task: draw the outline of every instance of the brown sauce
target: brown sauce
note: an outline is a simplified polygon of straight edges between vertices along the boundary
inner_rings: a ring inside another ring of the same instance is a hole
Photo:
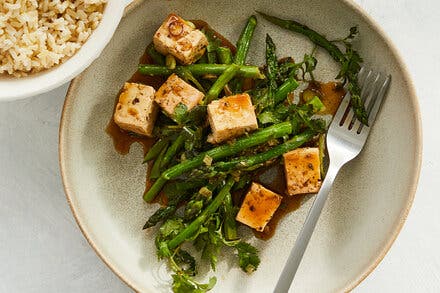
[[[291,196],[286,193],[287,188],[285,178],[284,167],[278,163],[273,166],[257,174],[255,181],[261,184],[267,188],[275,192],[283,197],[281,203],[279,207],[272,218],[266,226],[264,230],[260,232],[253,230],[255,236],[261,239],[267,240],[273,236],[275,232],[277,226],[281,219],[287,214],[291,213],[299,208],[304,197],[304,195],[297,195]]]
[[[146,154],[155,141],[155,139],[139,136],[136,135],[121,129],[114,121],[112,115],[106,128],[106,133],[112,138],[114,147],[117,152],[123,155],[128,154],[132,144],[136,142],[141,144],[143,148],[144,154]],[[160,76],[141,75],[137,70],[127,82],[139,83],[152,86],[155,90],[159,89],[165,80],[165,78]],[[202,20],[192,20],[192,21],[198,29],[204,29],[205,31],[212,32],[213,36],[217,38],[221,41],[221,45],[229,48],[234,55],[236,51],[236,47],[223,36],[211,28],[208,23]],[[149,56],[146,50],[139,60],[139,64],[154,64],[154,60]],[[166,195],[162,192],[155,198],[154,202],[157,202],[166,205],[167,201]],[[155,181],[149,180],[149,173],[153,164],[149,164],[149,167],[147,171],[147,177],[145,190],[147,191]],[[118,93],[115,99],[115,105],[113,110],[113,114],[119,99],[119,96],[122,91],[122,84],[121,89]]]
[[[120,128],[114,121],[113,116],[111,116],[110,120],[106,128],[106,133],[112,138],[114,147],[117,152],[123,155],[128,153],[132,144],[136,142],[141,144],[143,148],[145,154],[154,143],[154,139],[143,136],[136,135],[126,131]],[[164,78],[157,76],[153,76],[141,75],[136,71],[133,75],[127,82],[131,82],[140,83],[153,86],[156,90],[162,83]],[[145,64],[153,64],[153,62],[149,56],[145,52],[138,62]],[[121,94],[122,90],[122,85],[121,89],[115,99],[115,104],[114,109],[112,113],[113,114],[119,99],[119,95]]]
[[[270,221],[262,232],[260,232],[253,230],[255,236],[261,239],[266,240],[270,238],[274,235],[277,225],[284,216],[296,210],[300,207],[303,200],[308,194],[290,196],[286,192],[286,185],[284,169],[281,164],[277,164],[257,174],[255,181],[261,184],[267,188],[277,193],[283,197],[281,204]],[[326,109],[320,114],[335,114],[346,92],[340,83],[336,82],[332,82],[322,83],[315,81],[310,83],[308,88],[304,91],[311,91],[321,99]]]
[[[321,114],[329,114],[334,115],[336,112],[342,100],[346,93],[341,83],[337,82],[332,82],[322,83],[315,81],[314,82],[310,82],[309,87],[304,91],[310,91],[317,95],[325,106],[325,110],[323,110]]]
[[[278,163],[270,167],[256,173],[254,180],[269,189],[283,196],[281,204],[270,221],[266,226],[263,232],[258,232],[253,230],[256,237],[266,240],[270,238],[274,235],[277,225],[285,215],[298,209],[306,195],[299,195],[291,196],[287,195],[285,178],[283,166]],[[141,144],[145,154],[154,143],[154,139],[135,135],[123,130],[116,124],[112,115],[106,129],[107,134],[112,137],[115,150],[119,153],[124,155],[128,153],[132,144],[136,142]],[[336,111],[345,93],[340,83],[332,82],[326,83],[312,82],[307,89],[320,97],[326,109],[324,114],[334,114]],[[157,90],[165,80],[164,77],[143,75],[136,71],[128,81],[149,85],[153,87]],[[234,55],[236,51],[236,47],[220,34],[211,28],[205,21],[199,20],[192,20],[198,29],[204,29],[212,32],[214,36],[218,38],[223,46],[230,48]],[[233,200],[235,205],[240,205],[247,190],[241,190],[233,194]],[[146,52],[140,58],[139,63],[144,64],[155,64]],[[166,195],[161,192],[154,201],[166,205],[167,201]],[[150,188],[154,181],[148,179],[152,164],[150,164],[147,172],[146,191]],[[251,88],[254,82],[250,79],[246,79],[244,88]],[[118,101],[123,86],[118,94],[115,101],[115,108]]]
[[[119,153],[123,155],[129,153],[130,147],[133,143],[137,142],[141,144],[145,154],[152,144],[153,140],[149,138],[134,135],[130,133],[119,128],[119,126],[111,119],[106,128],[106,133],[112,137],[115,150]]]
[[[114,147],[117,152],[124,155],[128,153],[132,144],[136,142],[141,144],[145,154],[154,143],[154,139],[135,135],[121,129],[119,127],[114,121],[112,115],[106,129],[107,134],[112,138]],[[165,80],[165,78],[158,76],[141,75],[137,70],[127,82],[139,83],[151,86],[157,90],[162,85]],[[211,28],[208,23],[202,20],[192,20],[192,21],[198,29],[203,29],[210,32],[221,41],[221,45],[230,48],[230,49],[234,55],[236,51],[236,47],[223,36]],[[139,60],[139,64],[154,64],[154,62],[149,55],[148,55],[146,50]],[[115,99],[115,108],[122,90],[122,84],[121,89]],[[151,184],[151,182],[147,182],[147,186]]]

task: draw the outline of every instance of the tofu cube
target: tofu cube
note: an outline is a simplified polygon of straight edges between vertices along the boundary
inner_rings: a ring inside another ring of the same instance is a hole
[[[244,200],[238,213],[236,217],[236,220],[258,231],[263,231],[265,227],[270,220],[281,203],[282,197],[268,189],[257,183],[253,182],[250,189],[246,195]]]
[[[123,90],[119,97],[119,100],[114,113],[114,120],[117,125],[124,130],[131,131],[138,134],[151,137],[153,134],[153,130],[158,111],[158,107],[154,101],[154,97],[155,91],[153,87],[136,83],[130,83],[126,82],[124,86]]]
[[[196,106],[204,98],[204,94],[186,82],[175,74],[172,74],[166,81],[157,91],[155,95],[155,101],[169,116],[173,116],[176,106],[182,103],[190,110]]]
[[[308,193],[315,193],[319,191],[321,184],[319,149],[306,147],[307,148],[299,148],[284,154],[283,157],[284,159],[285,173],[287,185],[287,191],[289,195],[292,195]]]
[[[175,14],[170,14],[153,36],[153,42],[156,50],[165,55],[170,54],[172,55],[183,64],[191,64],[198,60],[205,52],[206,46],[208,45],[208,41],[205,35],[199,30],[192,27],[182,18]]]
[[[258,128],[257,120],[250,96],[247,94],[239,94],[237,95],[225,97],[221,99],[213,101],[208,105],[208,119],[213,133],[208,138],[208,142],[215,144],[233,138],[237,137],[247,132],[254,130]]]

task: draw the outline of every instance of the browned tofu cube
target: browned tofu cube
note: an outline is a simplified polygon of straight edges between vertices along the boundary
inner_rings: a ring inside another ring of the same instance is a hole
[[[153,130],[158,111],[158,108],[154,101],[154,97],[155,91],[153,87],[141,84],[133,83],[125,83],[123,90],[119,97],[119,100],[114,113],[114,121],[122,129],[142,135],[149,136],[153,135]]]
[[[254,130],[258,128],[257,120],[250,96],[247,94],[237,94],[239,95],[230,96],[217,100],[211,102],[208,106],[208,119],[213,133],[208,138],[208,142],[215,144],[240,136],[247,132]]]
[[[157,91],[155,95],[155,100],[158,105],[162,108],[166,114],[173,117],[176,106],[182,103],[190,110],[196,106],[204,98],[204,94],[186,82],[175,74],[172,74],[166,81]]]
[[[156,32],[153,38],[153,42],[156,50],[165,55],[170,54],[177,58],[182,64],[190,64],[195,62],[204,54],[208,41],[205,35],[199,30],[191,26],[182,18],[175,14],[170,14],[160,27]]]
[[[292,195],[308,193],[315,193],[319,191],[321,184],[320,162],[319,155],[319,148],[308,148],[306,147],[293,150],[283,155],[284,159],[285,172],[287,185],[287,191],[289,195]]]
[[[257,183],[252,183],[251,187],[246,196],[236,217],[236,220],[258,231],[263,231],[265,227],[270,220],[281,203],[282,197],[261,185]]]

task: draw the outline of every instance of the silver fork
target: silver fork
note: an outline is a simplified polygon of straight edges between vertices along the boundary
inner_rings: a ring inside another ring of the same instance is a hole
[[[326,176],[309,212],[303,227],[289,256],[274,290],[275,293],[283,293],[288,292],[320,215],[337,174],[343,165],[356,157],[361,151],[368,137],[371,127],[374,122],[388,88],[391,80],[391,76],[373,72],[362,67],[358,74],[359,84],[362,87],[361,96],[368,114],[368,122],[369,126],[362,125],[360,121],[355,118],[353,110],[348,108],[350,105],[350,94],[347,94],[342,101],[329,127],[326,139],[330,162]]]

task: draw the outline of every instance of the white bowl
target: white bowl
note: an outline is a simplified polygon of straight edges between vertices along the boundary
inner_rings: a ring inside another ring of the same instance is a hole
[[[49,91],[69,81],[78,75],[92,63],[101,53],[113,35],[122,17],[125,7],[133,0],[109,0],[105,8],[102,21],[98,27],[86,42],[75,55],[63,63],[50,69],[24,77],[16,78],[18,77],[0,76],[0,101],[8,101],[26,98]]]
[[[97,60],[72,83],[66,99],[61,120],[59,150],[61,173],[67,197],[75,218],[89,243],[106,264],[125,282],[137,292],[169,292],[169,275],[163,262],[158,260],[154,243],[155,229],[142,231],[143,224],[159,205],[145,204],[142,198],[147,166],[142,164],[143,151],[140,145],[133,145],[128,155],[122,156],[115,151],[110,137],[104,131],[112,115],[115,99],[121,87],[137,68],[138,62],[154,32],[169,12],[175,12],[187,18],[207,20],[211,26],[233,41],[237,39],[248,16],[258,10],[304,22],[333,39],[345,35],[350,26],[359,24],[360,36],[355,45],[369,67],[392,74],[393,81],[366,145],[360,156],[345,166],[337,178],[295,279],[291,292],[346,292],[351,290],[375,268],[393,243],[404,223],[415,194],[422,155],[421,122],[417,99],[409,74],[396,49],[384,33],[368,15],[350,0],[250,0],[246,1],[226,0],[146,0],[126,14],[110,43]],[[261,264],[255,273],[248,275],[240,271],[230,250],[224,250],[220,256],[216,272],[207,274],[207,267],[200,267],[201,278],[216,275],[219,281],[212,292],[271,292],[300,230],[313,200],[309,195],[299,208],[282,219],[273,237],[267,241],[255,239],[249,230],[242,227],[240,233],[260,250]],[[270,33],[277,45],[278,56],[292,56],[299,60],[314,47],[305,37],[280,29],[259,18],[259,23],[250,49],[249,60],[252,64],[262,64],[264,60],[265,33]],[[323,81],[334,79],[339,68],[325,52],[318,50],[318,67],[315,77]]]

